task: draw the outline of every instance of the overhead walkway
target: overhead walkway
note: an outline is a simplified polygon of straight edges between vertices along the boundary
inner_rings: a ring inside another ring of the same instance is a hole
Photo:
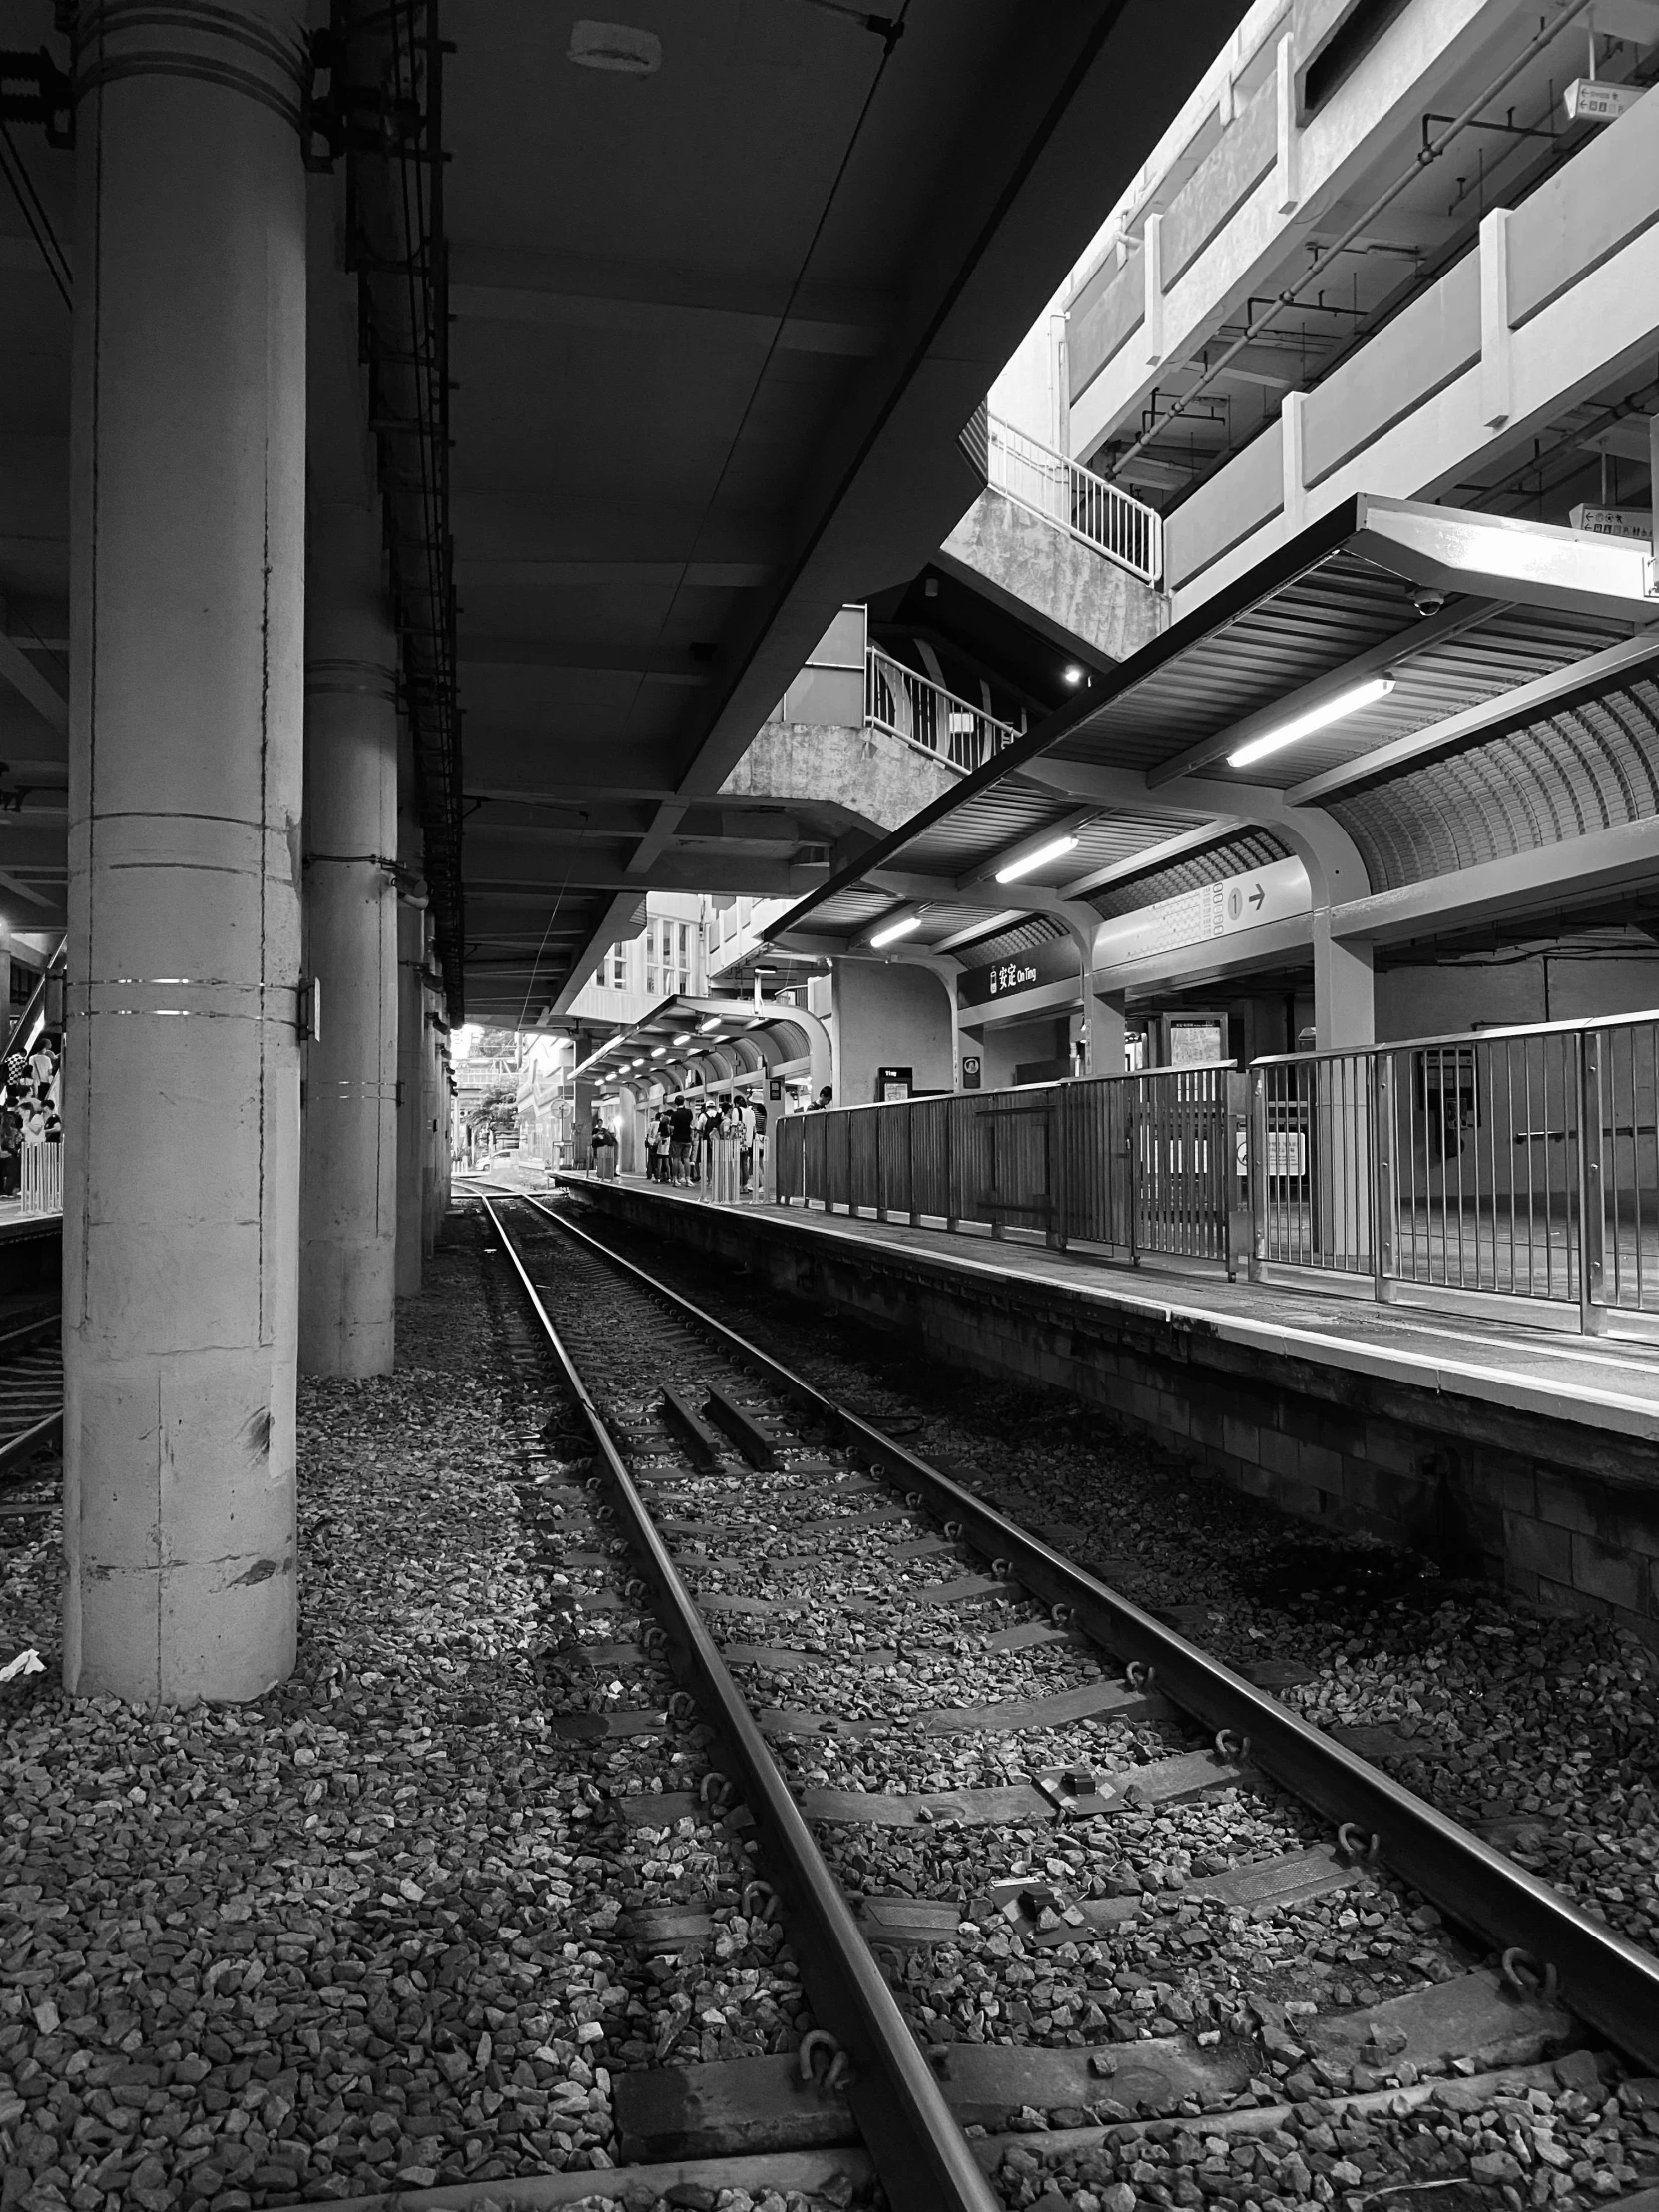
[[[564,1172],[554,1179],[602,1216],[728,1267],[744,1264],[780,1292],[868,1320],[945,1362],[1070,1391],[1183,1457],[1211,1467],[1242,1488],[1334,1528],[1415,1546],[1449,1573],[1483,1574],[1544,1609],[1606,1613],[1659,1642],[1659,1348],[1570,1338],[1526,1322],[1364,1304],[1278,1283],[1233,1280],[1166,1257],[1116,1264],[1026,1241],[761,1201],[716,1206],[698,1190]]]

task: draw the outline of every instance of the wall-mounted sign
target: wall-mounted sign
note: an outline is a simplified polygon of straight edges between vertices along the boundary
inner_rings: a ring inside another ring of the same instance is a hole
[[[1307,873],[1299,860],[1289,857],[1239,876],[1206,885],[1102,923],[1093,943],[1096,973],[1175,949],[1228,936],[1307,912],[1311,904]]]
[[[875,1078],[875,1097],[878,1102],[896,1102],[910,1099],[913,1088],[913,1066],[882,1066],[877,1068]]]
[[[966,969],[958,980],[958,1002],[972,1006],[983,1005],[1053,983],[1078,981],[1079,965],[1078,951],[1069,936],[1049,941],[1031,949],[984,966]]]
[[[981,1056],[976,1054],[963,1054],[961,1063],[962,1073],[962,1086],[964,1090],[977,1090],[981,1088],[982,1074],[982,1063]]]
[[[783,1100],[785,1087],[783,1078],[775,1076],[769,1079],[768,1091],[770,1101],[776,1103]]]

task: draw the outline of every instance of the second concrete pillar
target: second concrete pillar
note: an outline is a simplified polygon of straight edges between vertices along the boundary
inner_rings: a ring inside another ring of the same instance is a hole
[[[304,853],[307,974],[320,981],[320,1035],[308,1043],[305,1057],[298,1356],[303,1373],[359,1377],[389,1373],[393,1363],[396,1254],[397,898],[391,867],[397,836],[397,734],[395,640],[387,615],[378,517],[372,510],[323,505],[311,513],[307,570]]]

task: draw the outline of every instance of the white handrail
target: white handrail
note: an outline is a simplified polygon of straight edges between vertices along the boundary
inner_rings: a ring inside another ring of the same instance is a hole
[[[989,484],[1013,501],[1044,517],[1150,586],[1159,584],[1163,568],[1162,517],[1153,509],[1083,466],[993,415],[987,417],[987,476]]]
[[[1020,735],[1014,727],[911,670],[876,648],[869,648],[866,658],[866,722],[935,755],[963,772],[974,770]]]

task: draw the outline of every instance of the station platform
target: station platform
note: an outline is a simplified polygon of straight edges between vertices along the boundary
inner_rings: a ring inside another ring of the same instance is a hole
[[[1146,1263],[1136,1266],[1073,1256],[1040,1246],[759,1202],[716,1206],[693,1190],[564,1170],[552,1177],[602,1214],[726,1264],[743,1263],[783,1290],[903,1332],[930,1357],[1075,1392],[1177,1452],[1296,1512],[1425,1551],[1449,1573],[1483,1572],[1545,1609],[1607,1613],[1659,1643],[1659,1346],[1562,1335],[1559,1329],[1359,1300]]]

